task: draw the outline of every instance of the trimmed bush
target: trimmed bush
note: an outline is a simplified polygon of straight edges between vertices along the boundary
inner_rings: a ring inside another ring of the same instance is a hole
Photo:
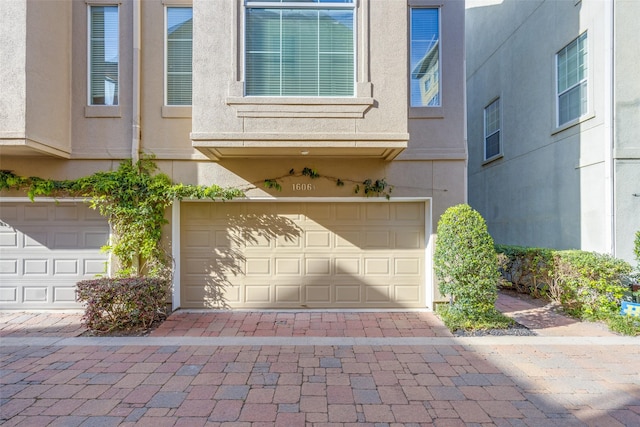
[[[576,250],[564,251],[556,251],[548,249],[500,245],[496,245],[499,259],[499,269],[502,275],[501,286],[527,293],[535,297],[545,296],[560,303],[568,314],[581,318],[596,319],[604,319],[613,314],[617,314],[623,293],[628,290],[629,275],[632,269],[626,261],[606,255]]]
[[[83,323],[86,327],[95,332],[106,333],[116,331],[128,331],[148,329],[153,323],[166,318],[166,303],[169,287],[166,280],[157,278],[141,277],[133,277],[131,278],[104,278],[82,281],[77,284],[77,292],[78,300],[86,304],[85,313],[83,317]]]
[[[436,247],[434,255],[435,274],[439,281],[439,288],[441,293],[447,295],[451,298],[451,305],[449,310],[471,319],[481,318],[495,312],[495,302],[497,298],[497,285],[500,274],[496,268],[497,260],[493,240],[489,234],[484,220],[480,214],[468,205],[462,204],[448,208],[438,222]]]
[[[628,288],[625,281],[632,270],[631,266],[623,260],[614,258],[610,256],[596,253],[573,250],[574,251],[560,251],[554,252],[554,277],[552,293],[557,296],[564,309],[573,316],[594,320],[601,320],[618,314],[622,295]]]

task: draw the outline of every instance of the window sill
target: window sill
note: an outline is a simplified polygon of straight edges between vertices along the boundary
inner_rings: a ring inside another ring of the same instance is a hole
[[[227,97],[226,104],[235,108],[237,117],[276,118],[363,118],[365,113],[374,103],[374,99],[370,97],[340,98],[319,98],[269,97]]]
[[[162,118],[192,118],[192,106],[166,106],[166,105],[162,107]]]
[[[438,107],[409,107],[409,118],[411,119],[415,118],[436,119],[440,119],[444,118],[444,110],[442,106]]]
[[[552,130],[551,135],[554,135],[564,131],[575,126],[587,121],[593,118],[595,118],[595,114],[593,113],[588,113],[578,118],[559,126]]]
[[[502,153],[501,153],[483,161],[481,165],[484,166],[485,166],[498,160],[503,158],[504,157]]]
[[[119,105],[114,106],[106,105],[90,105],[85,107],[85,111],[84,113],[85,117],[98,118],[121,118],[121,110]]]

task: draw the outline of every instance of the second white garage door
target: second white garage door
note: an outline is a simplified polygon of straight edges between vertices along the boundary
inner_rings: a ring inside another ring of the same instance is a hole
[[[181,305],[185,308],[195,308],[227,306],[234,308],[404,308],[425,306],[425,203],[410,202],[334,203],[248,203],[242,202],[218,203],[184,202],[181,206]]]
[[[83,280],[92,279],[106,271],[107,256],[100,248],[109,242],[109,224],[99,214],[80,203],[62,202],[49,202],[39,203],[23,202],[17,203],[1,201],[0,206],[0,309],[79,309],[83,306],[76,301],[76,282]]]

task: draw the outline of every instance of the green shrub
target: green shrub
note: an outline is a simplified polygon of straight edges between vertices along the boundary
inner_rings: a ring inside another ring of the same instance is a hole
[[[78,282],[77,289],[78,300],[86,304],[85,313],[83,317],[83,324],[92,331],[104,333],[115,331],[127,331],[148,329],[153,323],[166,317],[166,303],[169,289],[167,281],[160,278],[138,277],[130,278],[102,278]]]
[[[447,295],[451,298],[450,310],[470,319],[476,319],[484,317],[495,312],[495,302],[497,298],[497,284],[500,274],[496,268],[497,262],[493,241],[487,230],[486,223],[480,214],[468,205],[464,204],[448,208],[438,222],[436,247],[434,255],[435,274],[439,281],[439,288],[441,293]]]
[[[502,276],[500,283],[501,287],[513,288],[522,293],[527,293],[536,298],[548,296],[548,294],[553,277],[553,251],[545,248],[538,248],[503,245],[494,245],[498,256],[499,270]]]
[[[552,293],[558,295],[558,300],[569,314],[581,318],[596,320],[602,320],[618,313],[620,301],[624,293],[628,288],[624,283],[625,278],[632,270],[631,266],[623,260],[614,258],[608,255],[573,250],[575,251],[559,251],[554,253],[554,277]]]

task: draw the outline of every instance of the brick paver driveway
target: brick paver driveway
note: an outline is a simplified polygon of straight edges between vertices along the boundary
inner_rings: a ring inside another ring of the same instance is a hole
[[[258,335],[207,336],[199,333],[171,336],[118,338],[60,337],[35,333],[0,337],[0,422],[5,426],[272,426],[326,426],[501,425],[544,426],[557,425],[640,426],[640,340],[614,336],[452,337],[445,332],[436,317],[421,316],[423,324],[411,326],[426,332],[416,335],[351,335],[343,332],[337,336],[293,335],[265,337]],[[355,327],[358,320],[347,316]]]

